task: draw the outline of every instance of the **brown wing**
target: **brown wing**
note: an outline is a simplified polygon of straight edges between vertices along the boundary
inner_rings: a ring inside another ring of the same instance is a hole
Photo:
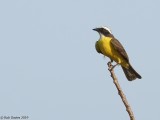
[[[127,54],[125,50],[122,45],[117,39],[113,38],[111,41],[111,43],[115,49],[116,50],[117,50],[126,61],[129,62],[129,59]]]

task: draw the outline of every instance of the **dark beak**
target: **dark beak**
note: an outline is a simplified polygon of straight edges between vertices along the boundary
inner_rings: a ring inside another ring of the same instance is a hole
[[[91,29],[98,32],[99,28],[93,28],[95,29]]]

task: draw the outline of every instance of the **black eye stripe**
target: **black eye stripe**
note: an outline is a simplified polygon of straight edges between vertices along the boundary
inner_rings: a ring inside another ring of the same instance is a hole
[[[103,28],[100,28],[100,32],[104,35],[106,36],[111,33],[107,30]]]

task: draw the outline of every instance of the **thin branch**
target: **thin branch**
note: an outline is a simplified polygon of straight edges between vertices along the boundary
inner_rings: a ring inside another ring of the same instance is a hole
[[[135,120],[135,118],[131,108],[127,100],[127,99],[122,90],[119,83],[118,84],[118,80],[115,74],[113,69],[114,69],[115,66],[112,65],[111,62],[108,62],[108,70],[110,71],[112,79],[113,79],[113,83],[114,83],[118,91],[118,93],[120,96],[126,108],[127,113],[128,112],[130,119],[131,120]]]

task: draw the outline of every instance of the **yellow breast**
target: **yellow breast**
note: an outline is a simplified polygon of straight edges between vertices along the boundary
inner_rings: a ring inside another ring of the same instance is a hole
[[[97,42],[99,42],[99,46],[101,51],[105,56],[112,57],[113,55],[113,49],[111,45],[111,39],[113,38],[107,37],[103,37]]]
[[[104,55],[110,58],[116,62],[120,64],[125,67],[128,67],[128,65],[121,55],[120,56],[120,52],[119,54],[118,51],[114,49],[113,45],[111,43],[111,39],[113,38],[109,37],[102,36],[99,40],[98,43],[100,49],[103,55]]]

